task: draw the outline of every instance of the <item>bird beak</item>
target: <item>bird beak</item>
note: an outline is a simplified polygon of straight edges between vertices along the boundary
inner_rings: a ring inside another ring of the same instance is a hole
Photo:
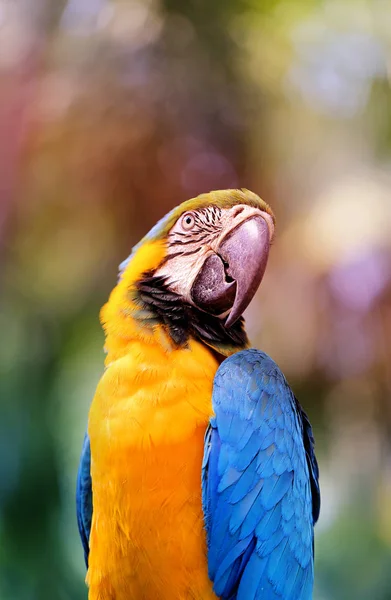
[[[213,314],[222,315],[229,311],[225,323],[225,327],[229,328],[237,321],[249,304],[260,284],[266,268],[270,245],[270,233],[268,224],[262,216],[255,214],[247,218],[226,233],[215,250],[205,261],[192,286],[191,295],[193,302],[201,309]]]

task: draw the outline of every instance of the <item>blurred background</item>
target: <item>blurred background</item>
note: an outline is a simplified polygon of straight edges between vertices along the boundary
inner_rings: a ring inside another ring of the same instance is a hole
[[[97,314],[116,281],[117,266],[143,234],[174,205],[211,188],[248,187],[270,202],[277,216],[277,234],[264,282],[246,316],[253,344],[267,351],[281,366],[313,423],[321,472],[322,512],[316,531],[316,582],[314,600],[391,600],[391,3],[381,0],[0,0],[0,534],[0,600],[86,600],[83,557],[76,526],[74,500],[76,471],[89,405],[103,367],[103,337]]]

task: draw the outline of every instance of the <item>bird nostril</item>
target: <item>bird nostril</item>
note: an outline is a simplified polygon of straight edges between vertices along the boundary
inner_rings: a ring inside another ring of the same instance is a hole
[[[239,214],[243,212],[244,208],[239,206],[240,207],[236,207],[233,212],[233,218],[236,218]]]

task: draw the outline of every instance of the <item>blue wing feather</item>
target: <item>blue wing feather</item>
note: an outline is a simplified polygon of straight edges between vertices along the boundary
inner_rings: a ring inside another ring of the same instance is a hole
[[[88,434],[85,434],[78,472],[76,491],[76,502],[78,527],[84,551],[85,561],[88,569],[89,541],[91,527],[92,513],[92,485],[90,471],[91,456],[90,455],[90,443]]]
[[[208,567],[215,593],[223,600],[309,600],[312,596],[313,574],[313,527],[319,515],[320,499],[318,473],[311,427],[307,417],[295,398],[277,365],[265,354],[256,350],[246,350],[226,359],[219,368],[214,380],[213,405],[215,414],[206,433],[202,480],[202,494],[208,545]]]

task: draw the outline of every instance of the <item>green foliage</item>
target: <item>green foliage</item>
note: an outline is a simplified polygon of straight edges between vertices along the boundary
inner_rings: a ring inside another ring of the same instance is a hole
[[[90,402],[103,367],[103,336],[97,315],[115,283],[117,266],[158,220],[180,202],[213,189],[250,188],[269,203],[276,215],[277,235],[264,283],[248,312],[248,330],[254,344],[271,354],[286,374],[313,423],[320,466],[323,508],[316,534],[316,600],[387,600],[391,598],[388,464],[391,455],[389,398],[391,233],[389,156],[391,142],[389,75],[385,66],[390,38],[388,5],[357,0],[291,1],[271,0],[165,1],[120,0],[14,3],[12,10],[1,4],[0,141],[5,162],[0,181],[1,290],[0,305],[0,600],[80,600],[87,597],[83,556],[78,536],[74,503],[76,471]]]

